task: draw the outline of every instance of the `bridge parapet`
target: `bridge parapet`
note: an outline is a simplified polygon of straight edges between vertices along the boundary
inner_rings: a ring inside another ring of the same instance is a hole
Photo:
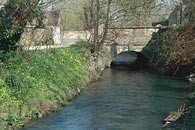
[[[124,51],[129,51],[127,50],[134,51],[140,52],[148,43],[152,37],[152,35],[153,33],[158,31],[160,29],[157,27],[133,27],[129,28],[110,28],[108,31],[108,35],[105,41],[105,45],[111,52],[113,57],[120,53]]]

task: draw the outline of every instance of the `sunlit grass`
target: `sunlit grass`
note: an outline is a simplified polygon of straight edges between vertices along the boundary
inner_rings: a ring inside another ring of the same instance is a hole
[[[76,90],[80,87],[82,87],[82,78],[86,76],[86,70],[85,66],[87,62],[86,57],[83,56],[83,54],[90,54],[86,49],[83,49],[80,42],[75,45],[69,48],[65,49],[57,49],[38,51],[21,51],[14,52],[4,57],[3,62],[0,62],[1,67],[0,70],[1,75],[0,76],[0,119],[5,120],[13,119],[12,117],[21,117],[23,118],[21,114],[24,107],[35,107],[34,104],[40,104],[46,102],[50,100],[58,104],[62,104],[67,102],[64,96],[69,91]],[[21,125],[21,120],[20,122],[18,125]],[[29,113],[30,110],[25,112]],[[17,126],[17,119],[16,124]]]

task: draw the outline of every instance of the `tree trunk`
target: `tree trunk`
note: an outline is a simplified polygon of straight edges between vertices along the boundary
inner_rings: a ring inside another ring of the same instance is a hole
[[[110,12],[110,8],[112,0],[108,0],[107,10],[106,14],[107,12],[106,17],[105,25],[104,30],[104,31],[101,41],[100,42],[102,46],[104,42],[108,32],[109,23],[109,19],[110,15],[109,16]]]
[[[100,9],[100,1],[98,0],[96,0],[96,5],[95,3],[96,8],[94,22],[94,39],[93,43],[95,44],[95,53],[98,53],[99,51],[99,23]]]

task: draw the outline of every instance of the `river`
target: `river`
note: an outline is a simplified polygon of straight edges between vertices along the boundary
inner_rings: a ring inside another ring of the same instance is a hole
[[[93,82],[89,85],[87,90],[78,98],[72,101],[72,103],[59,112],[44,118],[39,119],[23,129],[24,130],[159,130],[162,124],[162,120],[168,115],[170,111],[175,111],[184,101],[188,93],[186,90],[188,89],[189,85],[182,81],[172,79],[168,77],[154,75],[149,73],[145,71],[130,71],[122,70],[106,69],[103,74],[100,80]]]

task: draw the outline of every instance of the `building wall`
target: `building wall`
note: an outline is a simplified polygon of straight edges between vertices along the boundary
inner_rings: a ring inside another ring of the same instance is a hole
[[[27,25],[24,32],[22,36],[21,43],[23,39],[24,39],[28,40],[30,45],[33,45],[32,42],[36,44],[41,43],[41,45],[61,44],[62,40],[62,34],[60,26],[60,11],[56,10],[58,11],[51,11],[46,13],[46,19],[44,20],[45,28],[41,29],[39,29],[33,30],[34,27],[30,25]]]

